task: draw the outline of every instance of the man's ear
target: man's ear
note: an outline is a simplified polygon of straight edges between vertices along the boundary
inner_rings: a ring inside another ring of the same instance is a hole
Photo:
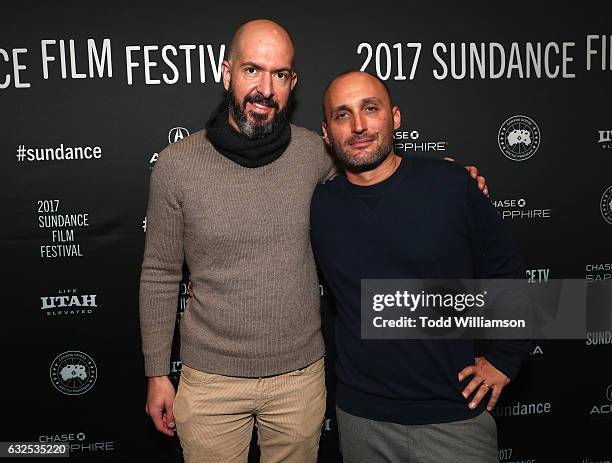
[[[293,90],[298,81],[298,77],[297,73],[293,72],[292,74],[291,81],[291,90]]]
[[[393,106],[392,111],[394,123],[394,130],[400,129],[401,125],[401,115],[400,108],[397,106]]]
[[[222,62],[222,74],[224,89],[227,91],[229,88],[231,77],[231,66],[227,59]]]
[[[328,136],[326,122],[322,122],[322,128],[323,138],[325,142],[328,146],[330,146],[330,142]]]

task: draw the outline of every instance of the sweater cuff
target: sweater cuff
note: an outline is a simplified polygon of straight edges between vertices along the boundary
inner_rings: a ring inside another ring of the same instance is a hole
[[[170,371],[170,361],[169,356],[144,356],[144,364],[145,376],[149,377],[160,376],[164,376],[169,375]]]
[[[495,340],[492,345],[489,351],[485,354],[485,358],[497,369],[507,376],[513,382],[518,375],[523,361],[527,355],[531,344],[531,340]]]

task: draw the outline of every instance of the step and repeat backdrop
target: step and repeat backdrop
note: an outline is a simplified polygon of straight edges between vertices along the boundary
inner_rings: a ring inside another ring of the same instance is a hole
[[[524,254],[530,285],[545,285],[557,278],[612,279],[612,4],[580,2],[491,2],[467,7],[445,0],[432,4],[378,2],[168,2],[54,1],[4,2],[0,7],[0,70],[2,245],[2,379],[3,414],[0,441],[69,442],[72,461],[181,462],[179,440],[158,434],[144,411],[146,388],[140,345],[137,297],[147,220],[145,216],[149,176],[161,149],[199,130],[223,96],[220,67],[234,30],[245,20],[266,17],[282,23],[294,37],[299,81],[294,94],[293,122],[320,133],[322,91],[334,74],[351,69],[367,70],[385,80],[402,112],[403,124],[396,134],[396,151],[403,156],[454,157],[459,163],[476,165],[488,181],[491,199]],[[586,339],[536,341],[518,380],[506,388],[494,414],[499,428],[499,459],[503,462],[612,462],[612,333],[608,330],[587,331]],[[334,308],[325,288],[321,286],[323,325],[327,342],[329,403],[321,443],[320,462],[340,462],[334,411],[333,337]],[[177,339],[171,367],[173,381],[178,382],[181,365]],[[177,305],[177,327],[185,304],[186,286],[182,284]],[[254,441],[250,460],[257,461],[258,451]]]

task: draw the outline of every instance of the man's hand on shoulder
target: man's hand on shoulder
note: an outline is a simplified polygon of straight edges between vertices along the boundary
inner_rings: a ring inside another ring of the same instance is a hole
[[[175,390],[173,385],[168,376],[157,376],[148,378],[148,387],[147,402],[145,408],[146,413],[150,416],[157,430],[169,436],[174,436],[175,430],[175,421],[173,411],[173,407],[175,395]]]
[[[478,187],[483,193],[487,198],[489,195],[489,191],[484,177],[478,175],[478,168],[475,166],[465,166],[465,168],[473,179],[477,180]],[[455,162],[454,158],[450,157],[443,158],[448,161]]]

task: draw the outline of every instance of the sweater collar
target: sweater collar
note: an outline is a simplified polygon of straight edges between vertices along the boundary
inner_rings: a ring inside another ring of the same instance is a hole
[[[359,185],[351,183],[346,177],[346,174],[339,175],[339,179],[344,188],[352,194],[358,196],[366,197],[369,196],[376,196],[387,192],[394,188],[394,186],[402,181],[411,170],[412,163],[412,159],[410,156],[404,155],[399,165],[390,177],[377,184],[366,186]]]

